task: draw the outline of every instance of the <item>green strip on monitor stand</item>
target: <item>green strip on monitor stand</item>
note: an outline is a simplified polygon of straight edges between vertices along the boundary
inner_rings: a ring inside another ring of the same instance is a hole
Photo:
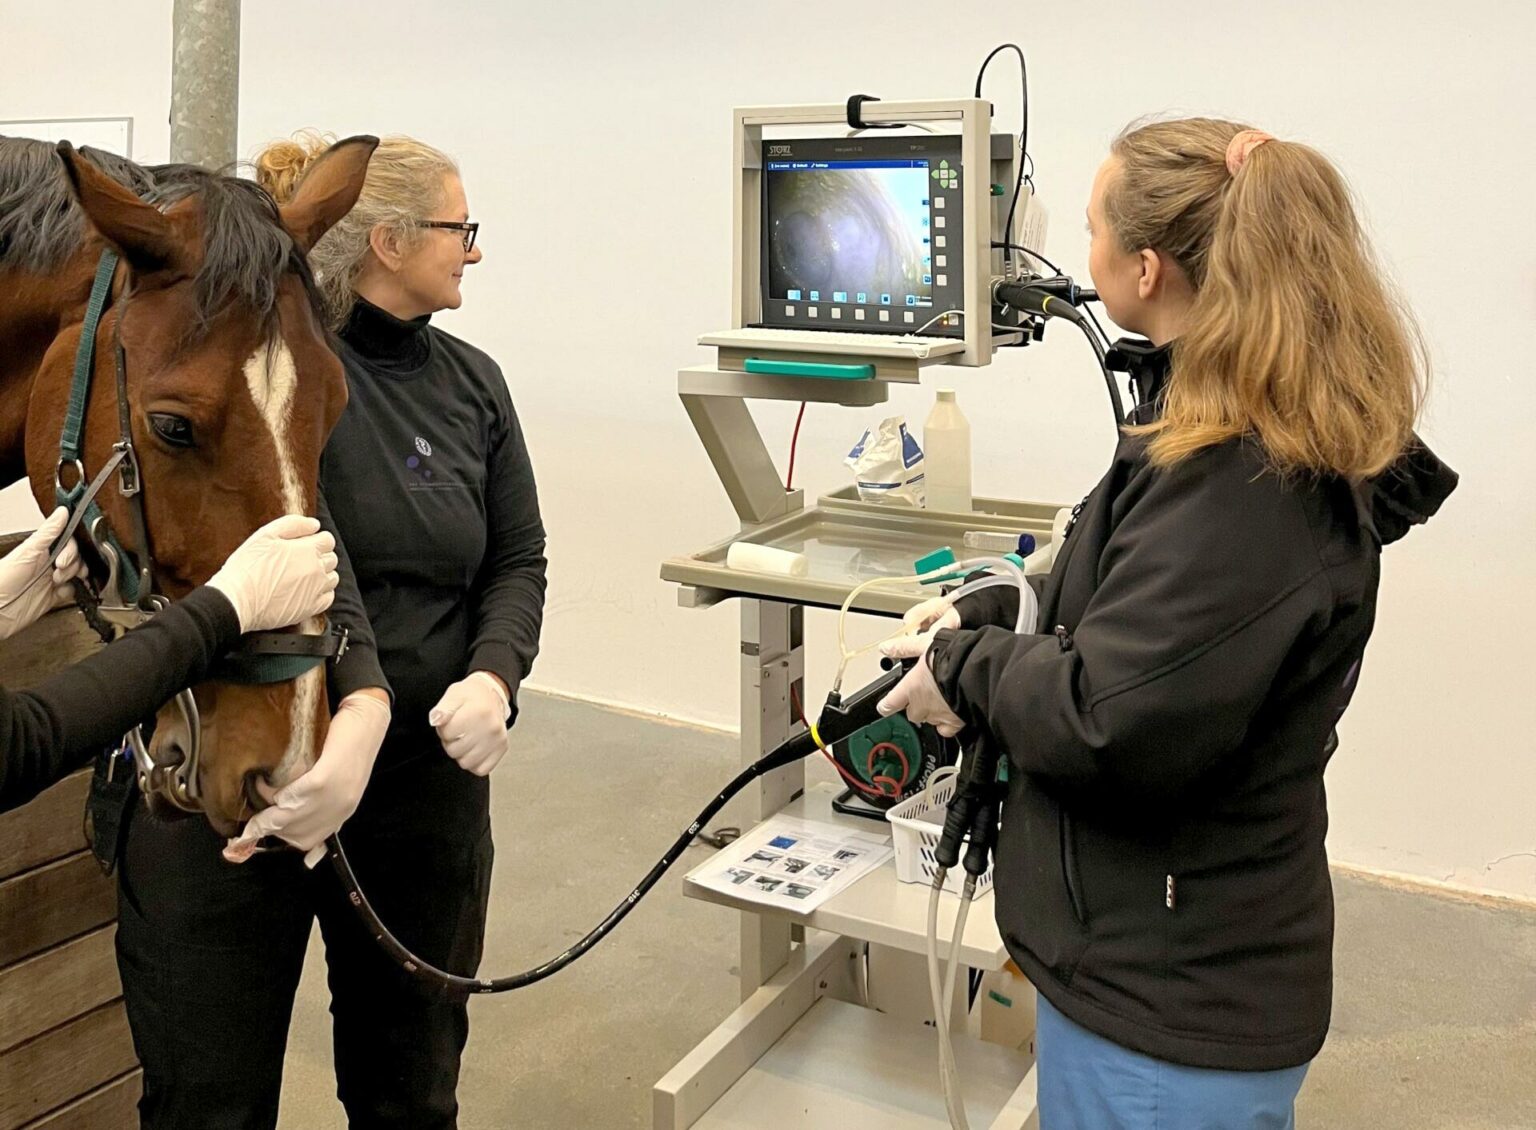
[[[772,375],[801,376],[825,379],[848,380],[865,380],[875,378],[875,367],[871,364],[835,364],[747,358],[745,362],[745,372]]]

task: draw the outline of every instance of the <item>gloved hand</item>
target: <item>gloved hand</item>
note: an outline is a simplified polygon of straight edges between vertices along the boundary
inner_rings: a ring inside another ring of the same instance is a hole
[[[249,820],[239,836],[230,840],[222,853],[232,863],[243,863],[258,850],[259,840],[274,835],[305,852],[305,865],[312,868],[324,855],[323,841],[336,832],[356,809],[362,797],[391,718],[391,708],[383,693],[365,689],[344,697],[332,719],[321,754],[312,768],[270,796],[271,805]]]
[[[511,714],[510,702],[499,680],[488,671],[474,671],[466,678],[451,685],[429,713],[428,721],[437,731],[446,753],[465,770],[480,776],[488,776],[504,755],[508,747],[507,722]]]
[[[909,633],[915,634],[930,630],[939,630],[943,628],[959,628],[961,624],[961,617],[950,596],[937,596],[924,601],[907,610],[903,617],[903,625]]]
[[[914,606],[903,615],[903,632],[881,643],[879,650],[885,657],[900,659],[915,658],[925,651],[934,633],[940,630],[961,627],[961,616],[949,597],[940,596],[926,600]]]
[[[322,530],[317,518],[287,514],[257,529],[234,551],[207,584],[224,594],[235,608],[243,633],[283,628],[296,625],[327,610],[339,580],[334,536]]]
[[[18,546],[0,560],[0,639],[8,638],[30,625],[51,609],[65,605],[72,599],[70,582],[85,572],[77,545],[72,539],[53,566],[51,580],[46,582],[51,547],[69,522],[69,511],[61,506]]]
[[[933,725],[943,737],[953,737],[964,728],[965,722],[956,715],[945,700],[937,685],[928,662],[927,643],[925,643],[916,664],[888,695],[877,704],[877,711],[884,717],[903,710],[908,720],[915,724],[927,723]]]

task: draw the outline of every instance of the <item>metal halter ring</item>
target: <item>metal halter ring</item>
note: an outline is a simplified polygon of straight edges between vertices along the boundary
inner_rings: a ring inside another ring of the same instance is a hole
[[[57,492],[60,497],[70,497],[85,487],[88,481],[83,462],[80,458],[61,458],[56,466],[55,479]],[[66,466],[71,466],[75,469],[76,479],[74,486],[66,488],[63,482],[63,472]]]

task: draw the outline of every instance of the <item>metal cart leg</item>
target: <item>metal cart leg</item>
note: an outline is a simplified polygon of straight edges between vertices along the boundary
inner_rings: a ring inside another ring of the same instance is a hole
[[[795,684],[800,695],[804,669],[803,636],[804,607],[771,601],[743,600],[741,642],[741,764],[747,766],[781,744],[792,732],[790,685]],[[791,926],[786,919],[743,913],[741,927],[740,973],[741,999],[746,1000],[784,965],[790,952]],[[777,812],[803,791],[806,776],[801,762],[762,777],[752,791],[753,808],[745,820],[755,823]]]

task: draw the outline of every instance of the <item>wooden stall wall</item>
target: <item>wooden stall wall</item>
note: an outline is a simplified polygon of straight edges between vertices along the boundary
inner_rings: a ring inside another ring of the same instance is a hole
[[[72,775],[25,806],[0,815],[0,1130],[95,1130],[134,1126],[141,1079],[130,1041],[113,947],[116,912],[115,881],[104,875],[86,845],[83,829],[84,804],[90,775],[88,770]],[[77,612],[57,612],[0,646],[0,685],[13,690],[31,685],[97,647],[96,640]],[[15,541],[0,537],[0,554]]]

